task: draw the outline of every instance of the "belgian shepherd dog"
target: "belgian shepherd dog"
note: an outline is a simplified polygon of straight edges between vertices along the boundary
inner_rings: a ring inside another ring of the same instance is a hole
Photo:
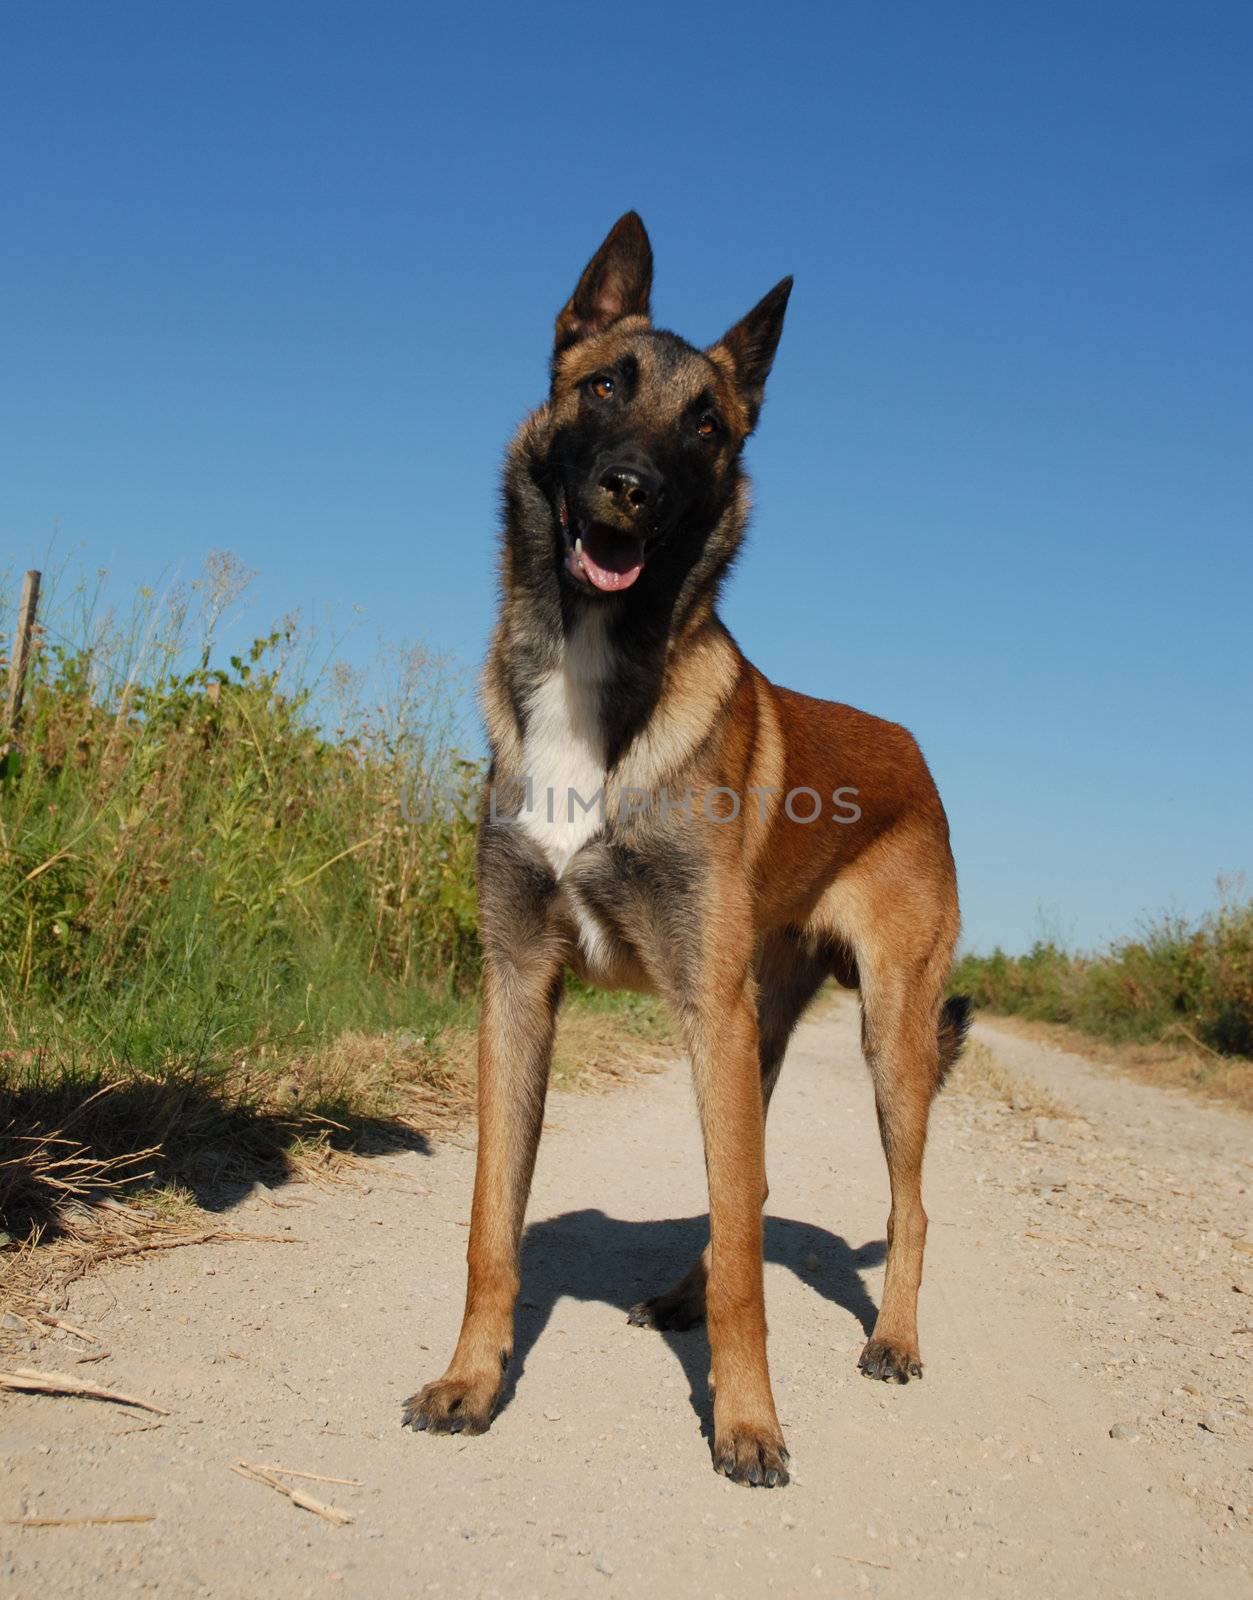
[[[748,505],[742,447],[757,425],[793,282],[786,277],[713,346],[703,350],[650,324],[652,250],[642,222],[632,211],[615,224],[557,317],[548,399],[521,424],[505,465],[500,608],[482,683],[491,756],[476,849],[484,979],[478,1050],[478,1147],[463,1328],[447,1372],[408,1400],[403,1420],[421,1431],[479,1433],[489,1426],[512,1350],[519,1245],[542,1121],[556,1014],[568,968],[594,984],[664,996],[690,1058],[703,1133],[709,1193],[710,1244],[681,1281],[631,1311],[632,1324],[674,1330],[706,1319],[711,1353],[715,1469],[746,1485],[785,1484],[788,1458],[768,1375],[763,1289],[764,1123],[789,1037],[804,1008],[829,976],[860,993],[862,1033],[892,1190],[883,1303],[859,1364],[868,1377],[903,1382],[922,1374],[916,1316],[927,1222],[919,1186],[930,1104],[965,1037],[967,1002],[942,998],[958,931],[956,883],[945,813],[917,743],[900,725],[773,685],[745,659],[716,612],[719,590],[744,536]]]

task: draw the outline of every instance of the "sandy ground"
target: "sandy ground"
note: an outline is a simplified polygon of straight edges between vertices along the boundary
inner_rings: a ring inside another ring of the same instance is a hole
[[[981,1027],[1003,1062],[1049,1092],[1068,1115],[1039,1121],[1029,1092],[1016,1107],[949,1091],[936,1107],[925,1189],[932,1225],[922,1303],[923,1381],[890,1388],[859,1376],[855,1364],[881,1288],[887,1187],[851,1005],[800,1029],[771,1112],[767,1284],[773,1378],[795,1472],[788,1489],[747,1490],[711,1471],[704,1332],[663,1336],[627,1326],[625,1308],[682,1269],[703,1241],[703,1173],[688,1080],[681,1064],[606,1096],[554,1095],[531,1207],[515,1375],[491,1433],[481,1438],[416,1436],[399,1428],[401,1400],[443,1367],[459,1323],[473,1152],[452,1143],[371,1160],[356,1187],[255,1191],[225,1219],[241,1229],[288,1233],[299,1243],[218,1245],[172,1251],[82,1282],[63,1315],[102,1339],[108,1359],[75,1366],[95,1350],[64,1333],[29,1343],[26,1365],[74,1371],[158,1401],[168,1419],[88,1401],[28,1396],[0,1399],[0,1518],[150,1514],[149,1524],[0,1529],[0,1596],[453,1596],[696,1594],[1093,1596],[1237,1596],[1251,1592],[1249,1324],[1253,1323],[1250,1199],[1253,1147],[1248,1119],[1103,1074],[1077,1058]],[[241,1457],[361,1482],[303,1485],[356,1519],[336,1528],[228,1468]]]

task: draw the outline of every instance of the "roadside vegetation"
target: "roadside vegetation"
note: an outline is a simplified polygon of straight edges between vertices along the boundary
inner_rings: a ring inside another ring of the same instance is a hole
[[[1220,909],[1197,922],[1163,916],[1147,923],[1138,935],[1091,954],[1073,953],[1043,941],[1023,956],[965,954],[955,964],[951,990],[969,994],[980,1008],[1051,1028],[1060,1042],[1082,1045],[1085,1038],[1111,1041],[1116,1061],[1148,1079],[1197,1087],[1253,1107],[1253,901],[1239,899],[1227,887]]]
[[[452,686],[445,666],[418,648],[395,652],[367,682],[333,663],[333,652],[289,622],[230,654],[219,643],[248,576],[221,555],[187,591],[141,593],[123,617],[103,606],[99,584],[53,593],[42,611],[20,729],[0,733],[0,1247],[65,1229],[72,1209],[111,1191],[181,1186],[206,1202],[246,1166],[333,1168],[338,1152],[384,1138],[419,1138],[468,1106],[478,954],[473,887],[473,801],[480,768],[455,747]],[[571,1005],[589,1053],[607,1063],[614,1053],[597,1045],[594,1006]],[[641,1041],[657,1034],[656,1015],[620,1010],[613,1022]],[[7,633],[17,586],[0,586]],[[574,1077],[577,1065],[566,1048],[561,1075]]]

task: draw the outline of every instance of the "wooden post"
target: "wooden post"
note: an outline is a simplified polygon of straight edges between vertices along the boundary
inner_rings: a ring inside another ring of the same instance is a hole
[[[8,688],[5,712],[5,732],[11,740],[20,722],[25,685],[39,596],[41,573],[31,569],[25,576],[10,665]]]

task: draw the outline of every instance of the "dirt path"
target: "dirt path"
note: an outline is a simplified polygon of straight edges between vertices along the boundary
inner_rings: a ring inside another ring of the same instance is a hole
[[[0,1529],[0,1595],[396,1596],[743,1595],[769,1588],[784,1595],[1231,1596],[1249,1593],[1251,1255],[1232,1246],[1250,1236],[1250,1122],[1096,1072],[1077,1059],[983,1028],[1001,1059],[1083,1118],[1037,1122],[1029,1091],[1018,1108],[950,1091],[936,1108],[926,1190],[932,1225],[921,1315],[926,1381],[895,1389],[860,1378],[854,1366],[881,1287],[886,1180],[851,1006],[843,1006],[799,1031],[771,1114],[767,1292],[776,1393],[795,1467],[792,1487],[768,1493],[734,1486],[710,1470],[704,1333],[663,1336],[626,1326],[625,1307],[684,1267],[702,1241],[703,1173],[686,1072],[680,1065],[606,1097],[554,1096],[530,1213],[516,1379],[491,1433],[480,1439],[418,1437],[399,1428],[401,1399],[443,1366],[460,1318],[472,1153],[451,1145],[371,1161],[358,1188],[255,1194],[228,1217],[239,1228],[289,1231],[302,1242],[175,1250],[79,1284],[64,1316],[101,1336],[109,1359],[74,1367],[86,1347],[64,1334],[25,1352],[30,1367],[71,1369],[168,1406],[168,1419],[85,1401],[19,1396],[0,1400],[0,1518],[152,1513],[147,1525]],[[361,1481],[361,1487],[304,1484],[357,1519],[335,1528],[227,1469],[239,1457]]]

